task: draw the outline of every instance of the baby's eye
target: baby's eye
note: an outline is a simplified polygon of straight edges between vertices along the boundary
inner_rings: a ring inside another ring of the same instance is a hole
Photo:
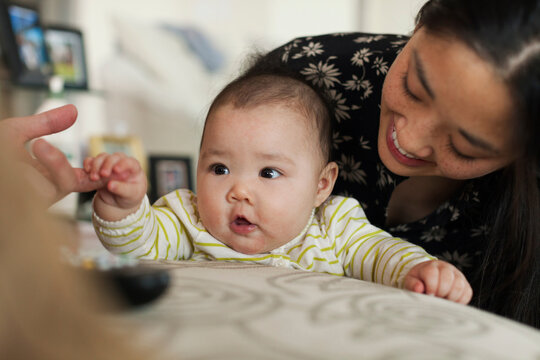
[[[264,178],[268,178],[272,179],[281,176],[281,173],[278,171],[274,169],[270,168],[265,168],[261,170],[260,175],[260,176]]]
[[[229,170],[225,165],[221,164],[216,164],[211,166],[211,170],[217,175],[225,175],[229,174]]]

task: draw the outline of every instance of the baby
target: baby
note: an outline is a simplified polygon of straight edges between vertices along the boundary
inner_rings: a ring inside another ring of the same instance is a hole
[[[369,223],[359,203],[351,198],[330,195],[338,174],[338,167],[331,159],[332,135],[330,110],[323,96],[303,81],[293,76],[255,65],[223,89],[214,101],[208,113],[202,138],[197,170],[197,195],[187,189],[179,189],[161,198],[152,206],[146,196],[147,182],[145,174],[136,160],[121,153],[99,155],[84,161],[84,168],[92,180],[105,179],[107,185],[97,191],[94,201],[94,226],[103,245],[112,252],[147,259],[236,261],[272,265],[347,276],[433,295],[461,303],[469,303],[473,291],[462,273],[450,264],[433,258],[421,248],[389,234]]]

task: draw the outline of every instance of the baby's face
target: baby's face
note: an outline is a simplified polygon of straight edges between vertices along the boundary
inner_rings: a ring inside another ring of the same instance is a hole
[[[308,223],[312,209],[324,201],[317,196],[323,162],[316,131],[303,116],[283,105],[262,105],[250,108],[235,108],[230,105],[224,105],[214,110],[207,121],[197,169],[198,210],[202,221],[209,233],[236,251],[247,254],[264,253],[284,245],[298,235]]]

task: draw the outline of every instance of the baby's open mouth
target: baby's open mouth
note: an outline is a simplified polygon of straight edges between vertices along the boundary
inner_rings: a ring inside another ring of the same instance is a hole
[[[234,223],[241,226],[242,225],[251,225],[251,223],[246,219],[242,217],[237,217],[234,221]]]
[[[245,218],[241,216],[238,216],[232,221],[230,225],[230,229],[235,233],[242,235],[244,235],[248,234],[257,228],[257,225],[254,224]]]

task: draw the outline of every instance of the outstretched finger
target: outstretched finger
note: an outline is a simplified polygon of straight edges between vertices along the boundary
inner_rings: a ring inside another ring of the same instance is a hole
[[[3,129],[10,131],[14,141],[20,143],[24,143],[32,139],[42,136],[60,132],[70,127],[75,121],[77,117],[77,108],[73,105],[67,105],[37,114],[24,117],[7,119],[3,121]]]

